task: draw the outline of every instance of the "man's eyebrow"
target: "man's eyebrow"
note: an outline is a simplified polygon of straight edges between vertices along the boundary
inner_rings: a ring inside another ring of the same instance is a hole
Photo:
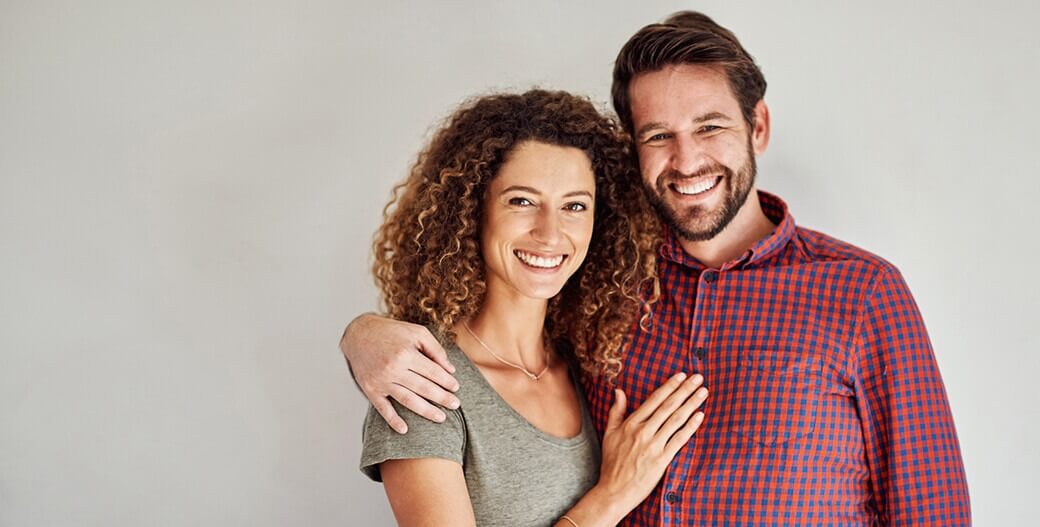
[[[699,124],[707,121],[720,119],[725,120],[731,120],[729,116],[723,113],[719,112],[710,112],[710,113],[703,115],[693,119],[693,122]]]
[[[695,124],[699,124],[708,121],[721,119],[722,120],[733,120],[727,115],[720,112],[712,112],[696,117],[691,121]],[[665,124],[661,122],[651,122],[645,124],[637,130],[636,135],[637,138],[652,130],[660,128],[666,128]]]
[[[649,131],[655,129],[661,128],[665,128],[664,123],[660,122],[651,122],[647,123],[638,129],[636,133],[636,137],[640,137]]]

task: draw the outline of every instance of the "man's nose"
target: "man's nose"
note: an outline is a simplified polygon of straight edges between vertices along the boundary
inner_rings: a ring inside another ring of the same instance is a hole
[[[672,169],[682,174],[689,175],[695,173],[703,163],[703,151],[695,138],[679,135],[673,143],[671,161]]]

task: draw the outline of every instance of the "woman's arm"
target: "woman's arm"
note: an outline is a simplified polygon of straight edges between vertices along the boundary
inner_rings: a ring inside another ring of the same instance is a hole
[[[386,460],[379,466],[387,496],[399,527],[440,527],[448,525],[466,527],[475,526],[475,518],[461,465],[453,461],[436,458]]]
[[[683,373],[673,377],[647,398],[639,408],[626,418],[627,400],[623,391],[616,390],[617,398],[610,411],[602,445],[603,458],[598,482],[566,515],[579,527],[614,526],[648,495],[661,478],[672,459],[698,428],[703,419],[701,413],[696,411],[708,395],[698,374],[688,380]],[[379,440],[391,437],[397,441],[414,440],[429,445],[430,437],[422,435],[396,436],[371,409],[366,419],[366,445],[374,445],[362,461],[363,468],[373,462],[379,463],[378,476],[382,478],[389,501],[399,524],[406,527],[452,525],[475,526],[475,519],[460,459],[451,458],[461,446],[456,444],[437,455],[405,459],[391,459],[394,449],[385,450],[386,442]],[[437,426],[418,418],[412,423],[435,431],[457,430],[461,434],[461,425],[451,413],[446,424]],[[565,519],[560,519],[555,526],[574,527]],[[437,441],[438,446],[452,442]]]

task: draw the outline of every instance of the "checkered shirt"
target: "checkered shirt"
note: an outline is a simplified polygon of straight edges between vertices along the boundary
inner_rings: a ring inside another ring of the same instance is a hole
[[[796,226],[784,202],[774,195],[758,193],[765,213],[778,227],[739,258],[716,268],[707,268],[685,252],[670,233],[662,246],[659,266],[663,297],[653,308],[652,330],[633,332],[616,386],[627,392],[633,410],[670,376],[680,371],[704,374],[709,393],[702,427],[676,457],[659,485],[622,525],[647,526],[875,526],[971,525],[968,493],[957,437],[943,384],[920,313],[898,269],[881,258],[823,234]],[[596,428],[602,433],[613,398],[612,386],[596,378],[585,381]]]

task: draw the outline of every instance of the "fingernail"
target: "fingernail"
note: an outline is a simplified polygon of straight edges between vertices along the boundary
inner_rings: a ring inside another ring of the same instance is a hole
[[[448,407],[451,409],[458,409],[460,406],[460,401],[457,399],[452,399],[449,403]]]
[[[686,377],[686,373],[684,372],[680,372],[676,375],[676,379],[679,381],[683,381]]]
[[[438,412],[434,417],[436,422],[442,422],[446,419],[446,415],[442,412]]]
[[[699,374],[695,374],[691,379],[694,383],[702,383],[703,381],[703,376]]]
[[[399,434],[403,434],[407,433],[408,429],[406,424],[401,424],[394,428]]]
[[[454,392],[459,390],[460,386],[457,382],[456,382],[452,384],[450,390]]]

